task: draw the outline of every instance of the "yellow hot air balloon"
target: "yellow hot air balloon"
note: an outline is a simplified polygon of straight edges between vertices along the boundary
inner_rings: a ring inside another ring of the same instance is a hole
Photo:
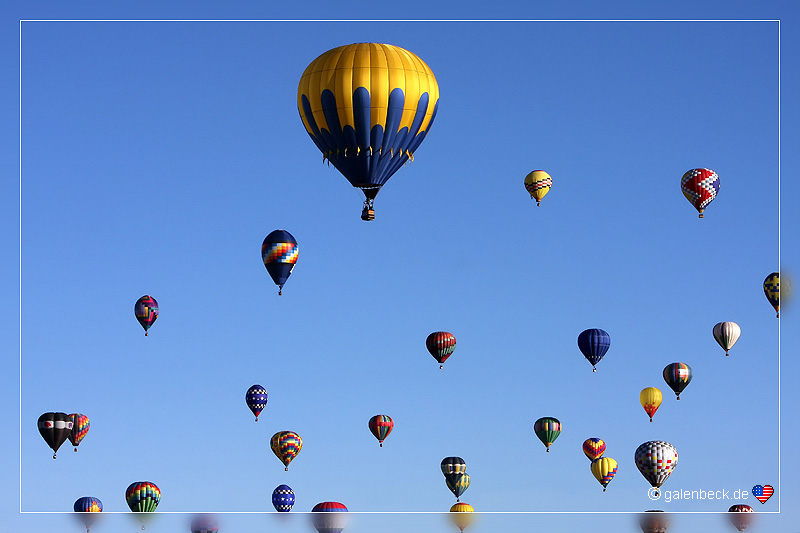
[[[650,418],[651,423],[654,415],[660,406],[663,399],[662,393],[657,387],[647,387],[640,392],[640,403]]]
[[[603,487],[603,491],[605,492],[607,486],[614,477],[617,472],[618,464],[613,458],[605,457],[601,457],[601,458],[594,460],[591,465],[591,472],[597,480]]]
[[[467,513],[474,513],[474,508],[470,505],[462,502],[454,504],[450,509],[450,512],[456,514],[451,515],[451,519],[456,526],[463,532],[466,527],[474,520],[474,516]]]
[[[324,53],[311,62],[302,75],[298,86],[297,105],[304,127],[325,159],[342,173],[353,186],[362,190],[366,198],[362,215],[363,220],[374,220],[373,200],[385,182],[413,156],[431,128],[438,108],[439,87],[430,67],[415,54],[398,46],[376,43],[356,43],[335,48]]]
[[[537,200],[537,206],[540,205],[541,200],[549,191],[552,185],[552,178],[548,173],[542,170],[534,170],[526,176],[524,182],[526,190],[529,192],[532,198]]]

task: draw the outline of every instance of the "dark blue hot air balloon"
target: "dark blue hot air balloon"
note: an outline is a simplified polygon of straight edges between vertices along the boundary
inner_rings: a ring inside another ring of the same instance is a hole
[[[75,513],[80,513],[79,517],[80,519],[86,527],[87,533],[90,533],[90,527],[96,520],[99,516],[93,513],[98,513],[102,512],[103,508],[102,502],[98,498],[92,497],[82,497],[75,501],[73,508]]]
[[[585,357],[593,366],[593,372],[596,372],[596,365],[608,351],[611,343],[609,334],[605,331],[601,329],[589,329],[582,332],[578,337],[578,347]]]
[[[256,384],[249,388],[246,394],[246,403],[255,416],[255,421],[258,421],[258,417],[260,413],[265,407],[268,401],[268,395],[267,391],[263,386]]]
[[[279,285],[279,295],[282,295],[282,288],[288,279],[296,263],[298,256],[298,246],[296,241],[290,233],[284,230],[275,230],[266,237],[262,244],[262,258],[265,266],[276,285]]]
[[[295,502],[295,495],[292,489],[288,485],[282,484],[273,491],[272,500],[273,505],[278,512],[290,512]]]

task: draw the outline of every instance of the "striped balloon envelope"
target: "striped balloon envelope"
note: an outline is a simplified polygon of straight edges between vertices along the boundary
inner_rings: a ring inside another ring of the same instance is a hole
[[[729,355],[729,351],[734,345],[740,337],[741,331],[740,327],[735,322],[721,322],[714,325],[712,332],[714,337],[717,342],[725,351],[725,356]]]
[[[268,402],[268,394],[266,389],[262,385],[255,384],[248,389],[245,398],[248,408],[252,411],[255,416],[255,421],[258,421],[258,417],[267,404]]]
[[[588,329],[579,334],[577,341],[579,349],[587,360],[593,365],[593,372],[596,372],[596,366],[608,351],[611,343],[610,336],[604,329]]]
[[[705,168],[698,168],[687,171],[681,178],[681,189],[684,195],[691,204],[695,207],[699,214],[699,218],[703,218],[704,209],[715,199],[720,187],[720,182],[718,174],[712,170]]]
[[[61,412],[49,412],[41,415],[36,423],[41,436],[54,452],[53,459],[56,459],[56,454],[61,445],[68,439],[71,434],[73,425],[71,416]]]
[[[126,501],[132,512],[140,512],[147,513],[155,511],[161,499],[161,491],[154,483],[147,481],[141,481],[130,484],[126,490],[125,495]]]
[[[379,441],[380,446],[382,447],[383,442],[392,431],[394,426],[393,420],[387,415],[375,415],[369,420],[368,425],[369,428],[372,433]]]
[[[347,507],[341,503],[337,502],[321,502],[314,506],[312,510],[312,523],[319,533],[340,533],[346,526],[348,516],[343,513],[348,513]]]
[[[549,191],[552,185],[552,178],[548,173],[542,170],[534,170],[525,177],[524,182],[526,190],[530,193],[531,197],[537,201],[537,206],[539,206],[542,199]]]
[[[677,362],[667,365],[664,369],[662,374],[665,381],[668,385],[676,394],[678,400],[680,399],[680,395],[692,380],[693,375],[691,367],[687,364]]]
[[[278,512],[290,512],[295,502],[295,494],[292,488],[287,485],[283,484],[275,488],[272,494],[272,504]]]
[[[558,419],[551,417],[544,417],[537,420],[534,424],[534,431],[536,435],[546,447],[546,451],[549,452],[549,447],[553,444],[560,434],[562,429],[562,425]]]
[[[77,447],[87,434],[90,426],[89,419],[86,415],[75,413],[68,415],[72,420],[72,428],[69,437],[68,437],[71,443],[74,447],[74,452],[78,451]]]
[[[606,444],[602,439],[598,438],[590,438],[585,440],[582,447],[584,453],[589,460],[593,461],[601,457],[604,453],[606,449]]]
[[[285,470],[288,471],[288,467],[291,462],[297,455],[302,448],[302,439],[298,434],[292,431],[282,431],[273,435],[270,442],[270,445],[273,452],[285,466]]]
[[[137,300],[134,310],[136,318],[145,331],[145,336],[148,336],[148,330],[155,322],[159,315],[159,307],[157,302],[151,295],[145,295]]]
[[[592,473],[597,480],[603,487],[603,492],[605,492],[608,485],[617,473],[618,465],[614,459],[609,457],[601,457],[601,458],[594,460],[591,464],[590,468]]]
[[[426,340],[426,346],[429,352],[440,364],[440,369],[444,368],[442,364],[451,356],[455,349],[456,345],[456,340],[453,334],[448,332],[440,331],[429,334]]]

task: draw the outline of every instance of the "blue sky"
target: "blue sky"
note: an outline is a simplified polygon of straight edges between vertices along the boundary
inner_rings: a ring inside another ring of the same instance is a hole
[[[792,531],[791,449],[798,436],[788,389],[796,364],[783,346],[783,425],[778,416],[778,322],[762,294],[761,281],[779,265],[778,172],[782,168],[782,264],[792,270],[795,215],[789,208],[796,144],[796,68],[796,14],[776,3],[767,9],[654,12],[518,12],[514,18],[789,18],[782,26],[780,83],[777,22],[26,22],[22,24],[21,383],[11,356],[6,403],[14,407],[21,384],[21,437],[3,443],[5,455],[20,458],[22,511],[68,511],[79,496],[98,496],[108,511],[127,511],[122,492],[131,481],[151,480],[164,491],[160,511],[272,511],[268,495],[282,482],[294,487],[300,512],[323,500],[341,501],[353,511],[447,511],[453,501],[437,465],[448,454],[465,457],[473,483],[462,499],[481,511],[723,511],[736,502],[783,514],[763,517],[753,531]],[[375,223],[360,221],[361,195],[322,158],[302,127],[296,108],[297,82],[307,63],[329,48],[358,41],[386,42],[408,48],[428,63],[438,79],[442,98],[436,123],[412,162],[399,171],[377,197]],[[745,490],[769,482],[777,491],[772,500],[652,502],[631,457],[637,445],[656,438],[675,444],[681,461],[664,490]],[[58,10],[8,12],[15,25],[22,18],[351,18],[363,12],[263,12],[239,8]],[[483,516],[474,531],[572,530],[635,531],[630,515]],[[35,429],[37,415],[52,410],[86,413],[93,425],[77,454],[64,445],[56,462]],[[286,228],[299,241],[300,259],[280,299],[259,258],[264,235]],[[693,167],[710,167],[720,174],[721,191],[702,221],[679,191],[680,175]],[[592,476],[579,444],[591,435],[603,437],[621,469],[605,494]],[[438,515],[361,515],[349,530],[453,529]],[[4,488],[10,532],[76,526],[70,516],[17,515],[16,482]],[[613,346],[594,375],[575,345],[578,333],[593,326],[609,331]],[[305,445],[287,474],[269,449],[269,436],[287,428],[300,433]],[[459,345],[442,372],[424,348],[425,337],[436,329],[454,332]],[[678,403],[663,382],[660,369],[674,361],[690,363],[696,376]],[[158,298],[162,314],[146,339],[132,314],[133,303],[144,293]],[[525,174],[540,167],[553,175],[554,187],[538,209],[521,186]],[[743,335],[727,359],[710,334],[714,323],[725,320],[739,322]],[[565,430],[547,455],[531,428],[541,415],[560,418]],[[723,516],[682,515],[674,519],[675,531],[727,531]],[[254,382],[268,388],[270,401],[256,425],[242,398]],[[661,387],[666,399],[651,425],[637,399],[645,386]],[[365,425],[377,413],[393,416],[396,429],[380,449]],[[224,531],[247,531],[274,518],[260,515],[229,515]],[[136,529],[127,516],[112,516],[96,530]],[[180,527],[181,515],[164,515],[148,529],[158,532]],[[790,307],[783,315],[784,340],[796,319]],[[281,529],[308,530],[297,516]],[[511,16],[511,5],[480,18]]]

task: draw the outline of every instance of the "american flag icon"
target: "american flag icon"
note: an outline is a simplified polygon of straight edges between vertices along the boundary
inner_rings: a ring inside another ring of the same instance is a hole
[[[752,488],[752,493],[763,505],[774,493],[774,488],[770,485],[757,485]]]

